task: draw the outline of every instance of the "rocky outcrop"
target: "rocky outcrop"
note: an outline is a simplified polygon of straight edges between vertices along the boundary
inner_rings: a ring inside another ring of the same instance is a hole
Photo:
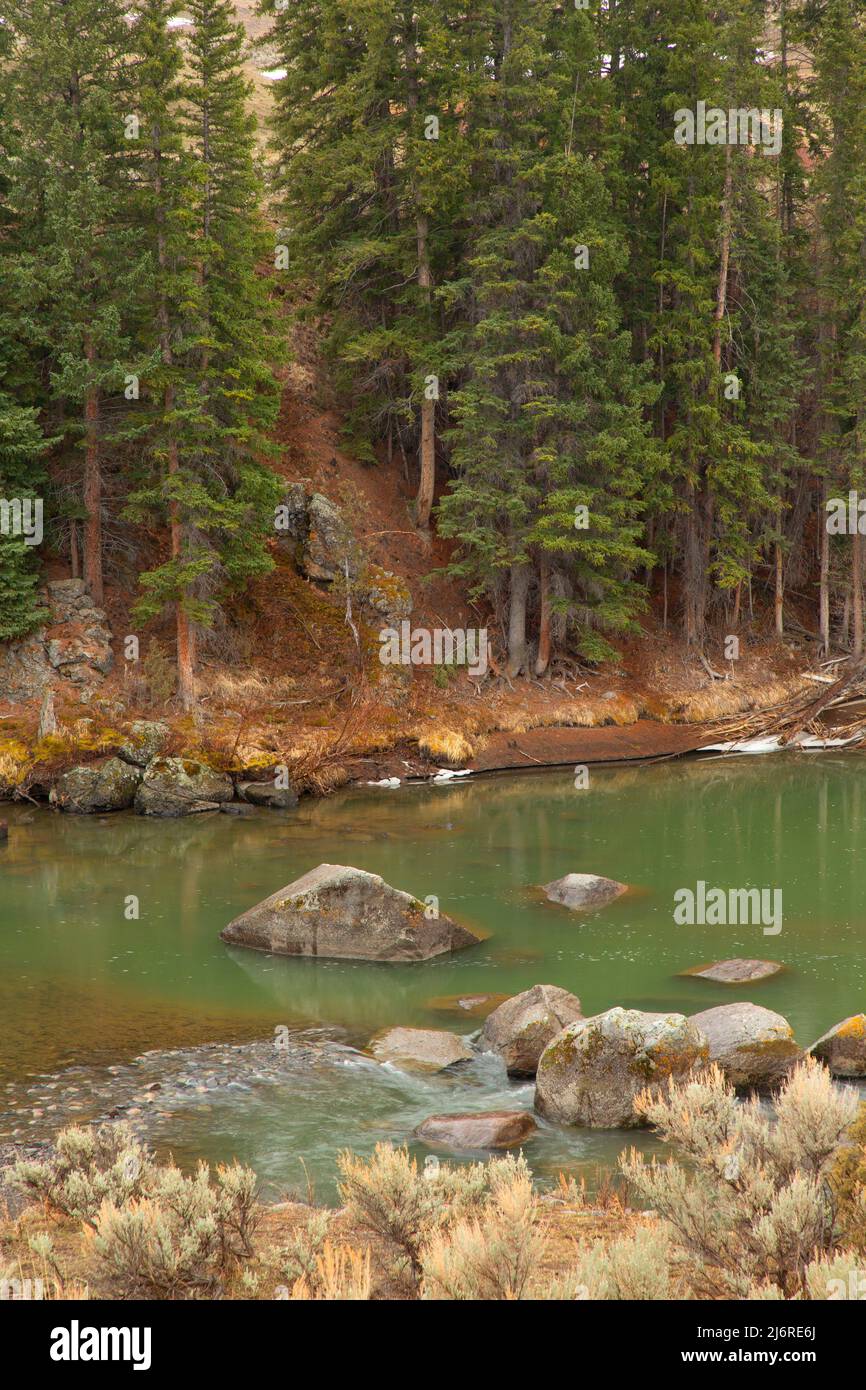
[[[634,1098],[644,1087],[665,1081],[669,1077],[684,1080],[707,1064],[709,1050],[707,1040],[696,1025],[681,1014],[649,1013],[617,1007],[595,1017],[569,1025],[546,1048],[539,1061],[536,1084],[536,1108],[542,1116],[559,1123],[597,1128],[636,1127],[644,1122],[634,1109]]]
[[[140,720],[132,723],[127,739],[118,750],[118,756],[131,764],[143,768],[162,753],[170,735],[169,727],[162,722]]]
[[[297,793],[290,787],[282,788],[275,785],[274,781],[266,782],[245,781],[237,783],[237,790],[240,797],[252,805],[274,809],[292,809],[299,803]]]
[[[544,1049],[563,1028],[583,1017],[579,999],[568,991],[552,985],[537,985],[505,1001],[486,1018],[479,1045],[483,1050],[497,1053],[505,1063],[509,1076],[530,1077],[536,1074],[539,1060]]]
[[[353,604],[369,622],[390,625],[410,616],[413,604],[410,590],[398,576],[366,561],[362,548],[341,509],[324,495],[306,490],[301,482],[288,487],[276,515],[277,543],[290,554],[299,571],[307,578],[327,586],[336,585],[341,593],[348,579]]]
[[[718,1065],[732,1085],[739,1089],[770,1089],[782,1081],[790,1069],[802,1056],[802,1051],[794,1040],[793,1030],[785,1018],[779,1014],[751,1003],[743,1002],[724,1005],[692,1015],[690,1020],[708,1039],[710,1060]]]
[[[580,910],[596,908],[614,900],[629,890],[626,885],[607,878],[591,874],[571,873],[559,879],[543,885],[543,890],[549,900],[567,907],[572,910]]]
[[[229,777],[196,760],[185,758],[156,758],[147,765],[135,796],[135,809],[138,814],[167,818],[178,817],[219,809],[221,803],[231,801],[234,795],[234,787]]]
[[[705,979],[713,982],[729,984],[754,983],[777,974],[784,968],[780,963],[765,960],[736,958],[689,969],[681,973],[692,977]]]
[[[229,944],[285,955],[392,961],[425,960],[476,944],[479,938],[443,914],[429,915],[423,902],[386,883],[380,876],[349,866],[322,864],[234,919],[220,934]]]
[[[866,1077],[866,1013],[849,1017],[833,1027],[812,1045],[809,1052],[827,1065],[834,1076],[853,1078]]]
[[[40,697],[47,686],[65,681],[81,694],[92,693],[112,667],[111,633],[105,612],[94,604],[80,578],[48,582],[43,595],[51,618],[47,625],[21,641],[0,645],[0,696],[14,702]]]
[[[367,1049],[378,1062],[389,1062],[401,1067],[417,1070],[436,1072],[473,1059],[474,1052],[464,1039],[447,1031],[396,1027],[385,1030],[372,1038]]]
[[[531,1114],[524,1111],[493,1111],[476,1113],[435,1115],[427,1118],[415,1129],[415,1137],[432,1146],[440,1146],[459,1151],[508,1149],[521,1144],[533,1136],[538,1127]]]
[[[58,779],[51,798],[63,811],[84,814],[119,811],[131,807],[141,778],[141,771],[116,756],[100,762],[78,766],[66,771]]]

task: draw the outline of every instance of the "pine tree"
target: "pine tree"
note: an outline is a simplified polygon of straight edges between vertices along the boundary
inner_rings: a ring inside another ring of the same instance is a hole
[[[143,7],[138,24],[140,100],[148,133],[141,223],[150,229],[153,331],[160,362],[150,382],[152,427],[147,446],[153,474],[131,497],[127,515],[136,519],[156,511],[169,520],[171,558],[140,578],[144,593],[135,610],[144,621],[172,606],[176,615],[179,696],[187,709],[195,700],[196,632],[212,626],[227,595],[272,567],[265,543],[279,495],[279,481],[261,459],[274,450],[266,435],[275,421],[280,397],[272,365],[281,356],[267,286],[257,267],[272,246],[259,211],[261,188],[255,172],[255,122],[248,110],[249,87],[242,73],[243,32],[226,0],[195,0],[184,8],[194,22],[183,53],[164,25],[177,6],[152,0]]]
[[[129,88],[127,7],[119,0],[12,0],[4,7],[12,46],[10,91],[19,133],[12,198],[22,233],[15,269],[27,292],[21,333],[48,356],[50,389],[81,462],[76,465],[84,516],[84,577],[95,601],[102,601],[103,485],[105,446],[113,431],[106,400],[119,394],[132,368],[129,321],[144,264],[136,232],[128,223]]]
[[[653,452],[642,413],[654,394],[631,361],[631,336],[621,331],[613,285],[622,268],[622,250],[598,158],[613,122],[599,117],[605,107],[592,28],[578,11],[561,34],[551,34],[537,6],[517,2],[491,17],[495,44],[490,76],[479,83],[467,115],[477,160],[473,222],[480,230],[470,258],[473,325],[465,344],[465,383],[453,398],[457,423],[453,461],[458,477],[439,507],[441,531],[460,540],[460,557],[452,569],[492,592],[507,615],[510,676],[529,667],[527,609],[537,588],[539,625],[535,671],[541,675],[550,660],[554,614],[576,626],[579,649],[595,660],[611,652],[598,631],[624,628],[641,602],[633,571],[650,558],[641,545],[640,483],[653,472]]]

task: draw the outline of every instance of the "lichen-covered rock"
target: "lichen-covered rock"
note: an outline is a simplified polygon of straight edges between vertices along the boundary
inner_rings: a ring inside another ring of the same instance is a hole
[[[748,1002],[741,1002],[716,1007],[691,1016],[691,1022],[702,1031],[708,1040],[710,1061],[718,1064],[732,1085],[740,1089],[769,1089],[781,1082],[791,1068],[804,1054],[795,1041],[790,1024],[779,1014]]]
[[[230,778],[196,759],[178,757],[153,759],[146,767],[135,797],[135,809],[138,814],[168,818],[177,817],[218,809],[220,803],[233,800],[234,788]]]
[[[321,494],[315,493],[309,499],[307,515],[308,532],[301,556],[300,567],[308,578],[330,583],[340,577],[345,580],[347,568],[350,581],[358,575],[360,564],[359,547],[352,531],[338,506]]]
[[[95,605],[81,579],[50,581],[45,587],[44,594],[49,620],[46,626],[19,642],[0,644],[0,697],[16,702],[41,696],[46,687],[57,682],[67,682],[81,693],[92,693],[112,667],[111,633],[104,611]]]
[[[413,600],[411,592],[403,580],[393,573],[370,564],[361,576],[357,590],[358,600],[367,617],[373,621],[380,620],[388,626],[393,626],[410,617],[413,607]]]
[[[322,864],[234,919],[220,934],[225,942],[275,954],[383,961],[421,961],[478,943],[478,937],[443,914],[429,915],[423,902],[385,882],[380,876],[349,866]]]
[[[275,785],[274,781],[264,782],[246,781],[237,783],[237,790],[242,799],[250,804],[271,809],[290,809],[298,805],[298,796],[292,787],[281,788]]]
[[[812,1045],[809,1052],[827,1065],[834,1076],[854,1078],[866,1077],[866,1014],[861,1013],[847,1018],[832,1028]]]
[[[51,798],[63,811],[84,814],[118,811],[131,807],[141,776],[141,772],[115,756],[100,762],[78,766],[68,770],[59,777]]]
[[[784,968],[780,963],[757,959],[736,958],[713,963],[709,965],[690,968],[682,973],[692,977],[705,979],[712,982],[729,984],[752,983],[774,976]]]
[[[446,1031],[398,1027],[385,1030],[372,1038],[368,1047],[369,1052],[380,1062],[387,1062],[410,1069],[435,1072],[471,1060],[475,1054],[463,1038]]]
[[[169,727],[162,722],[140,720],[132,723],[127,740],[118,750],[118,755],[127,762],[139,767],[145,767],[162,752],[168,740],[170,733]]]
[[[415,1129],[415,1137],[433,1146],[440,1146],[460,1151],[507,1149],[520,1145],[536,1133],[538,1125],[527,1111],[492,1111],[475,1113],[434,1115],[427,1118]]]
[[[559,1123],[597,1128],[636,1127],[644,1123],[634,1109],[634,1097],[646,1086],[663,1082],[669,1077],[684,1079],[706,1066],[709,1050],[707,1040],[696,1025],[681,1014],[650,1013],[616,1007],[602,1014],[569,1025],[548,1044],[539,1061],[536,1082],[536,1110],[546,1118]]]
[[[552,985],[537,985],[504,1002],[487,1017],[482,1031],[480,1043],[482,1050],[495,1052],[504,1060],[509,1075],[517,1077],[534,1076],[542,1053],[550,1041],[565,1027],[583,1017],[579,998],[563,989]]]
[[[596,908],[616,899],[628,890],[627,885],[598,875],[578,873],[570,873],[559,879],[543,885],[543,890],[550,901],[561,904],[572,910],[580,910]]]

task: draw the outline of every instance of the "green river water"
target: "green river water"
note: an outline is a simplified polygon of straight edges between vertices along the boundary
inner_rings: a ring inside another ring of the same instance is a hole
[[[747,998],[785,1014],[804,1046],[848,1014],[866,1010],[866,763],[861,755],[792,755],[680,761],[638,767],[593,769],[588,789],[576,790],[571,769],[489,777],[449,785],[354,790],[286,812],[155,821],[128,815],[81,819],[27,806],[5,807],[11,836],[0,852],[0,1092],[7,1097],[2,1137],[45,1137],[59,1112],[44,1098],[64,1090],[64,1069],[79,1084],[149,1049],[185,1049],[200,1043],[269,1038],[277,1028],[319,1028],[360,1047],[382,1026],[404,1024],[472,1031],[479,1023],[430,1009],[435,996],[483,992],[514,993],[540,981],[562,985],[580,996],[586,1016],[614,1006],[689,1012]],[[314,1069],[266,1085],[251,1081],[196,1094],[161,1116],[153,1138],[181,1159],[242,1157],[276,1190],[314,1181],[320,1197],[331,1195],[336,1151],[345,1146],[368,1151],[380,1137],[402,1142],[427,1114],[451,1110],[532,1107],[532,1086],[508,1082],[498,1062],[489,1057],[453,1076],[416,1077],[364,1062]],[[322,861],[355,864],[422,898],[435,894],[442,910],[485,935],[482,944],[451,958],[408,966],[281,959],[225,947],[218,932],[233,916]],[[673,920],[674,892],[702,880],[711,886],[781,888],[785,913],[779,936],[753,926],[678,926]],[[604,1168],[634,1135],[544,1128],[526,1152],[539,1176]],[[595,872],[628,882],[634,891],[598,912],[580,915],[546,903],[533,887],[571,871]],[[771,981],[734,989],[678,975],[687,966],[742,955],[781,960],[787,969]],[[139,899],[140,920],[124,917],[130,894]]]

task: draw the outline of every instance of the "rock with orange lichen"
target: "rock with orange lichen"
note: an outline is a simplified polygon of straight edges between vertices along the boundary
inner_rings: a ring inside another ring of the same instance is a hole
[[[866,1014],[861,1013],[847,1018],[833,1027],[809,1049],[810,1053],[826,1064],[833,1075],[843,1077],[866,1077]]]

